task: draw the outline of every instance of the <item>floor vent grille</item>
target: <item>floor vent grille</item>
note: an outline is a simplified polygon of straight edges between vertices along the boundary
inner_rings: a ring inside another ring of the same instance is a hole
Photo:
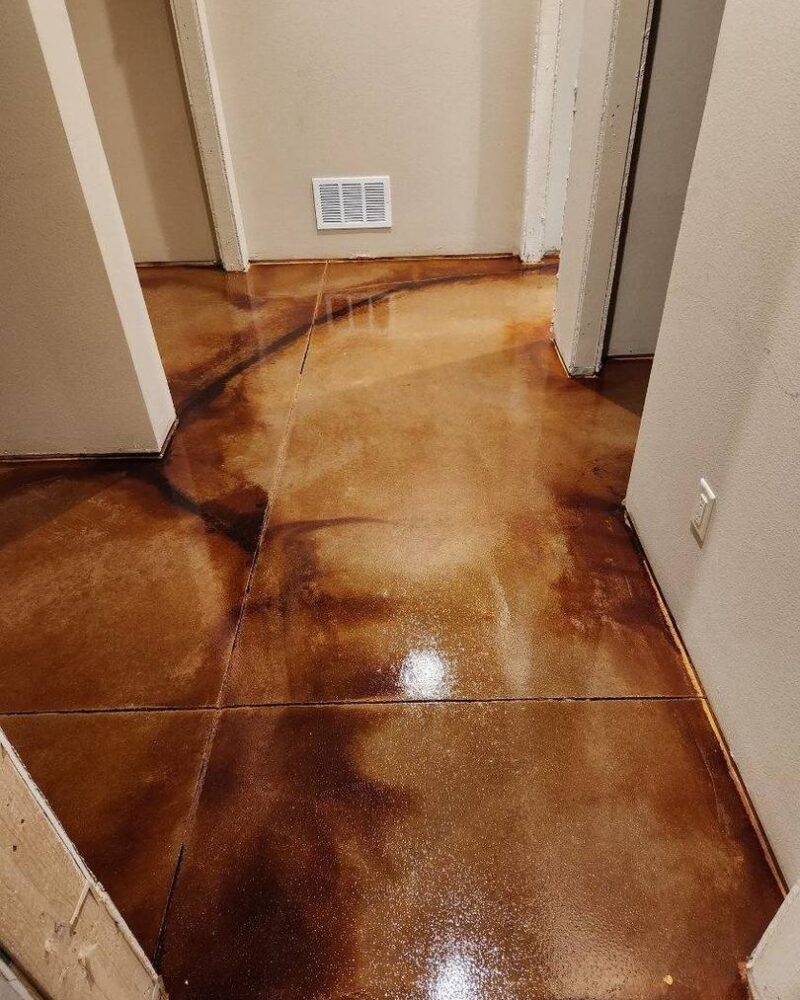
[[[391,209],[390,180],[388,176],[313,178],[313,187],[317,229],[391,228]]]

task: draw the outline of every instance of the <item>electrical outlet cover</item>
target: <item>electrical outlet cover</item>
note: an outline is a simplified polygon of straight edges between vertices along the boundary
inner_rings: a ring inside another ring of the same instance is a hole
[[[715,492],[705,478],[700,478],[699,490],[690,521],[691,527],[698,541],[702,544],[706,536],[709,524],[717,497]]]

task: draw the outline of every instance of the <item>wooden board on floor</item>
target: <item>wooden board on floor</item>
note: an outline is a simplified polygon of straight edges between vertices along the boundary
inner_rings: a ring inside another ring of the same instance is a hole
[[[4,735],[0,730],[0,935],[0,943],[15,965],[46,995],[63,1000],[102,1000],[154,1000],[165,997],[159,977],[100,884],[94,879]]]

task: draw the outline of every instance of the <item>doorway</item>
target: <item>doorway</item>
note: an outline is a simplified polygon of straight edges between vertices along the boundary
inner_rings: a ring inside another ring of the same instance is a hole
[[[578,377],[595,375],[608,357],[653,356],[724,8],[724,0],[642,0],[633,4],[591,4],[585,16],[593,18],[584,31],[579,68],[558,291],[554,322],[554,340],[569,373]]]

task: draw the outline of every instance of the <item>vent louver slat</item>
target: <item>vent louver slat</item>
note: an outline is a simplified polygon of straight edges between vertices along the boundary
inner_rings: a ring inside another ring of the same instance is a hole
[[[369,228],[389,228],[391,224],[391,208],[390,183],[388,175],[365,177],[313,178],[313,188],[317,225],[318,229]]]
[[[364,222],[363,193],[363,185],[356,183],[349,182],[342,184],[342,191],[343,215],[345,222],[353,224],[359,224]]]
[[[320,212],[323,223],[330,225],[339,224],[343,221],[339,187],[338,185],[328,183],[320,185],[319,194],[319,199],[321,210]]]
[[[366,222],[375,222],[384,219],[386,214],[386,200],[384,186],[383,184],[371,182],[364,185],[366,218]]]

